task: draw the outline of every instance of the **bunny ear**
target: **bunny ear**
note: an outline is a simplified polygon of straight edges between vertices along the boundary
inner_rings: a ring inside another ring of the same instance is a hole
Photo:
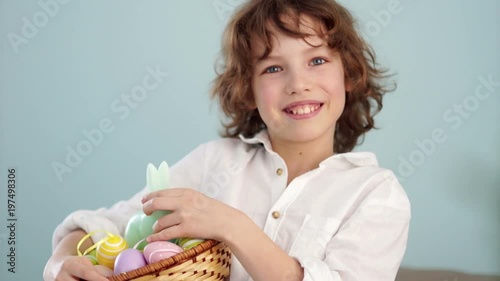
[[[147,181],[147,185],[150,191],[154,191],[164,189],[169,187],[169,169],[168,165],[164,160],[160,165],[158,171],[156,168],[152,163],[148,164],[147,169],[147,176],[146,174]]]
[[[169,167],[166,161],[162,161],[158,169],[158,174],[157,172],[158,178],[158,189],[165,189],[169,187],[170,185]]]
[[[157,170],[155,166],[151,163],[149,163],[147,167],[146,180],[146,186],[150,189],[148,190],[152,191],[155,189],[153,188],[155,184],[154,182],[154,179],[156,175]]]

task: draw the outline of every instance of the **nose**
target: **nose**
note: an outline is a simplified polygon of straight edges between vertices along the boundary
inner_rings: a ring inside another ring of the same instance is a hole
[[[288,74],[287,85],[285,90],[287,94],[291,95],[294,94],[301,94],[305,92],[309,92],[310,90],[311,85],[310,84],[309,79],[305,70],[295,69],[289,69]]]

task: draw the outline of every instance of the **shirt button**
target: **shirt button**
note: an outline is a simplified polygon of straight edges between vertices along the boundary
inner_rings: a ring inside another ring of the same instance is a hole
[[[283,173],[283,169],[279,168],[276,170],[276,174],[279,176],[281,176]]]
[[[272,216],[274,219],[278,219],[280,217],[280,213],[278,211],[274,211],[272,214]]]

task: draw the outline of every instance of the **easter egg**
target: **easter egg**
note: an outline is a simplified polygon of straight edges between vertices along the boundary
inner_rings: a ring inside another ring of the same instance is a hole
[[[137,249],[141,251],[143,251],[144,247],[148,244],[146,240],[145,239],[138,244],[136,242],[136,245],[133,245],[135,249]]]
[[[123,251],[129,247],[126,242],[122,237],[118,236],[110,236],[102,243],[97,247],[96,256],[98,263],[107,267],[113,270],[115,260],[119,253]]]
[[[114,273],[115,275],[137,269],[146,265],[148,265],[142,253],[138,250],[130,248],[125,250],[118,255],[115,261],[114,268]]]
[[[131,218],[128,223],[126,227],[124,236],[127,243],[130,247],[135,246],[140,240],[144,239],[153,234],[153,226],[156,221],[160,218],[172,212],[168,211],[157,211],[149,216],[145,215],[141,210]],[[146,244],[145,241],[144,243],[140,243],[137,249],[143,250]]]
[[[94,268],[97,272],[104,276],[109,277],[109,276],[113,276],[113,271],[109,268],[105,266],[101,265],[95,265]]]
[[[148,263],[152,263],[168,258],[177,254],[184,251],[182,248],[175,244],[167,241],[157,241],[149,244],[145,247],[143,253],[145,258]]]
[[[127,225],[124,233],[124,237],[127,243],[130,247],[132,247],[145,237],[142,237],[139,228],[144,214],[142,211],[132,216]],[[143,247],[145,247],[143,245],[142,248],[138,247],[136,248],[142,251]]]
[[[204,242],[206,240],[201,239],[183,238],[178,238],[176,242],[176,244],[183,248],[185,250],[190,249]]]
[[[140,235],[144,238],[149,236],[153,234],[153,226],[156,221],[160,218],[170,213],[169,211],[157,211],[155,212],[149,216],[143,215],[142,220],[142,221],[139,227]]]
[[[93,265],[97,265],[98,264],[96,256],[96,250],[93,250],[88,254],[84,256],[89,259],[92,263]]]

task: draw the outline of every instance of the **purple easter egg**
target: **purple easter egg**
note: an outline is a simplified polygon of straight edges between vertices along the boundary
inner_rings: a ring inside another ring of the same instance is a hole
[[[114,274],[116,275],[143,267],[147,264],[143,254],[138,250],[131,248],[129,248],[120,253],[117,257],[115,261],[114,268]]]
[[[144,250],[144,257],[148,263],[152,263],[168,258],[177,254],[184,251],[183,249],[177,245],[173,243],[165,241],[158,241],[147,244]]]

